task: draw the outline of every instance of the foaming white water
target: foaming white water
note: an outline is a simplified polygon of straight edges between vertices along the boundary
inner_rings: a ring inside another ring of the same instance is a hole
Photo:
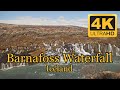
[[[75,53],[77,53],[79,55],[83,54],[84,55],[91,55],[91,54],[85,51],[83,47],[83,44],[81,42],[80,47],[78,43],[74,44],[71,45],[74,47]]]
[[[98,46],[98,52],[101,52],[101,47],[99,43]]]
[[[112,46],[109,42],[108,47],[108,52],[112,52],[113,51]]]

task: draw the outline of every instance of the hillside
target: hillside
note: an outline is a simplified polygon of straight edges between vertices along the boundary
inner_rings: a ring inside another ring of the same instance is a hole
[[[116,38],[88,38],[87,33],[87,28],[75,26],[46,26],[24,25],[20,25],[6,24],[2,24],[1,22],[0,27],[0,48],[2,49],[6,49],[6,48],[19,46],[21,47],[23,46],[27,47],[32,45],[36,45],[40,46],[44,45],[42,44],[43,42],[50,43],[54,43],[56,41],[60,42],[73,43],[77,42],[90,43],[94,42],[103,43],[113,43],[119,47],[120,45],[120,33],[118,33],[118,37]]]
[[[73,51],[77,54],[83,54],[88,53],[89,55],[93,55],[99,52],[100,52],[105,55],[105,52],[112,52],[114,62],[118,62],[120,58],[120,28],[118,31],[118,36],[115,38],[89,38],[88,36],[88,32],[87,28],[75,26],[52,26],[24,25],[20,25],[6,24],[0,23],[0,70],[4,70],[0,72],[1,73],[5,74],[3,75],[1,74],[0,78],[37,78],[34,76],[38,75],[43,78],[87,78],[91,78],[91,76],[95,76],[92,78],[102,78],[104,75],[104,73],[101,73],[101,76],[98,75],[100,71],[104,71],[106,70],[110,71],[112,70],[116,72],[117,70],[119,73],[119,63],[117,64],[112,63],[112,65],[106,64],[98,64],[94,65],[90,64],[84,64],[76,65],[74,70],[76,71],[71,74],[65,74],[61,77],[62,76],[59,72],[59,74],[52,74],[55,75],[51,77],[48,73],[44,72],[44,67],[37,64],[33,65],[33,63],[7,63],[7,55],[8,53],[12,53],[16,55],[22,56],[26,55],[27,57],[28,55],[35,56],[39,55],[41,52],[45,52],[46,55],[51,55],[51,53],[55,55],[61,55],[61,53],[65,52],[70,53]],[[11,75],[7,73],[11,73],[14,75],[8,76]],[[59,61],[62,61],[61,57]],[[111,75],[117,75],[112,73]],[[105,74],[105,76],[107,75],[109,74]],[[26,67],[21,67],[24,66]]]

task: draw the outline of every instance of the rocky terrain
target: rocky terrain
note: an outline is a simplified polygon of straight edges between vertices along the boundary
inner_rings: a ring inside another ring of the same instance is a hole
[[[90,53],[96,53],[101,51],[103,53],[111,51],[112,52],[113,50],[113,54],[116,54],[116,51],[119,56],[120,52],[120,33],[120,29],[118,29],[118,36],[115,38],[89,38],[87,34],[87,28],[75,26],[51,26],[27,25],[20,25],[8,24],[0,23],[0,53],[2,52],[6,52],[19,54],[24,53],[24,54],[28,54],[28,53],[36,55],[40,53],[41,52],[45,52],[46,48],[44,44],[42,43],[48,44],[54,50],[59,47],[63,45],[63,43],[67,46],[65,47],[69,47],[69,44],[78,43],[82,43],[85,50],[86,51]],[[53,45],[56,44],[56,46]],[[1,58],[1,54],[0,56]]]
[[[114,44],[118,47],[120,46],[120,42],[119,44],[120,38],[120,30],[117,31],[119,31],[118,36],[117,38],[89,38],[87,35],[87,28],[74,26],[45,26],[25,25],[20,25],[4,24],[0,24],[0,49],[4,49],[12,47],[14,48],[18,46],[21,47],[39,46],[41,46],[42,48],[43,42],[48,43],[55,43],[53,42],[58,41],[60,43],[64,41],[66,43],[74,43],[78,42],[87,43],[105,43],[105,44],[109,43]]]
[[[76,47],[76,50],[75,50],[77,53],[82,52],[82,54],[88,53],[89,54],[94,54],[98,52],[100,52],[104,54],[106,52],[112,52],[114,56],[120,56],[120,29],[118,29],[118,36],[115,38],[89,38],[87,28],[75,26],[47,26],[29,25],[20,25],[6,24],[0,23],[0,67],[3,69],[7,67],[9,68],[19,66],[23,66],[27,65],[23,63],[19,64],[6,64],[7,58],[7,53],[13,53],[19,55],[38,55],[42,52],[44,52],[47,54],[51,53],[50,52],[54,53],[58,52],[68,52],[72,50]],[[86,66],[87,67],[82,68],[81,72],[86,74],[86,70],[89,73],[90,71],[90,73],[96,71],[96,69],[97,68],[93,65],[91,70],[95,70],[93,71],[88,70],[90,67]],[[96,72],[94,73],[95,77],[92,78],[96,78],[103,77],[103,76],[104,75],[98,73],[99,75],[103,75],[102,76],[98,76],[98,74],[96,77]],[[89,74],[88,73],[88,78],[89,76]],[[117,61],[119,59],[118,57]],[[92,73],[91,75],[93,75]]]
[[[91,79],[120,79],[120,73],[116,72],[106,71],[102,71],[104,72],[100,72],[94,75],[93,75]]]

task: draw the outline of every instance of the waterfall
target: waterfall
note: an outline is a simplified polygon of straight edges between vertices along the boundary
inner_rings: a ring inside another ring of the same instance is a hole
[[[25,63],[21,63],[20,62],[19,67],[24,66],[25,66]]]
[[[10,69],[10,65],[9,67],[8,63],[4,64],[5,63],[1,63],[1,70],[6,70]]]
[[[5,64],[3,63],[1,63],[1,70],[4,70],[5,68]]]
[[[6,48],[6,52],[10,51],[8,50],[10,49]]]
[[[115,49],[116,47],[116,53],[115,51],[116,56],[120,56],[120,48],[118,48],[118,47],[114,45]]]
[[[53,48],[49,45],[45,43],[42,44],[47,48],[47,50],[49,51]]]
[[[48,48],[48,51],[52,49],[52,47],[50,45]]]
[[[94,49],[91,49],[91,54],[94,54]]]
[[[9,65],[7,64],[1,63],[1,70],[5,70],[9,69]]]
[[[116,49],[116,56],[120,56],[120,50],[117,46]]]
[[[83,44],[81,42],[80,47],[81,51],[84,52],[86,51],[83,49]]]
[[[60,53],[59,57],[60,55],[60,63],[64,63],[64,60],[62,55]]]
[[[25,63],[22,63],[24,67],[25,65],[26,67]]]
[[[9,69],[9,66],[6,62],[6,69]]]
[[[83,47],[83,44],[81,42],[80,46],[80,50],[83,55],[91,55],[91,54],[85,51]]]
[[[74,46],[75,53],[77,53],[79,55],[83,54],[84,55],[91,55],[91,54],[85,51],[83,47],[84,45],[81,43],[79,48],[79,44],[77,42],[76,44],[72,44],[73,48]]]
[[[18,63],[15,65],[12,64],[14,63],[5,63],[7,64],[1,63],[1,70],[5,70],[12,69],[14,67],[18,67],[25,66],[25,63]]]
[[[61,48],[56,48],[56,52],[59,53],[60,53]]]
[[[81,52],[79,47],[77,46],[80,44],[76,43],[71,45],[74,47],[75,53],[78,53],[76,54],[81,55]]]
[[[63,55],[61,55],[64,53],[68,53],[64,50],[66,49],[64,47],[62,52],[63,53],[58,55],[60,55],[60,62],[63,63],[64,63]]]
[[[57,54],[53,51],[47,51],[45,54],[48,56]]]
[[[108,52],[112,52],[113,50],[112,51],[112,46],[109,42],[108,47]]]
[[[67,53],[64,47],[63,49],[63,53]]]
[[[20,63],[19,66],[23,66],[23,63]]]
[[[88,50],[92,50],[92,47],[89,43],[88,46]]]
[[[98,46],[98,52],[101,52],[101,47],[99,43]]]
[[[60,56],[60,62],[61,64],[65,63],[63,57],[63,53],[67,53],[66,50],[66,48],[62,47],[61,46],[62,50],[63,50],[62,53],[57,54]],[[60,51],[61,49],[59,48],[58,50]],[[68,61],[67,65],[69,63]]]
[[[10,64],[10,68],[13,68],[13,64],[11,62]]]

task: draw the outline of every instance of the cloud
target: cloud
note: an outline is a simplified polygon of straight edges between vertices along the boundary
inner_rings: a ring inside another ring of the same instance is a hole
[[[88,20],[86,19],[77,18],[67,19],[63,16],[59,16],[59,17],[55,19],[55,18],[41,17],[37,17],[37,18],[29,16],[25,16],[21,17],[16,17],[16,19],[12,20],[0,20],[0,23],[17,24],[20,25],[72,25],[77,26],[88,27]],[[119,25],[120,21],[118,21],[118,26],[120,29],[120,23]]]
[[[72,19],[67,19],[63,16],[59,16],[59,17],[55,19],[46,17],[40,17],[36,18],[29,16],[26,16],[22,17],[17,17],[16,19],[12,20],[0,20],[0,23],[17,24],[22,25],[70,25],[79,26],[83,26],[87,27],[87,19],[74,18]]]

